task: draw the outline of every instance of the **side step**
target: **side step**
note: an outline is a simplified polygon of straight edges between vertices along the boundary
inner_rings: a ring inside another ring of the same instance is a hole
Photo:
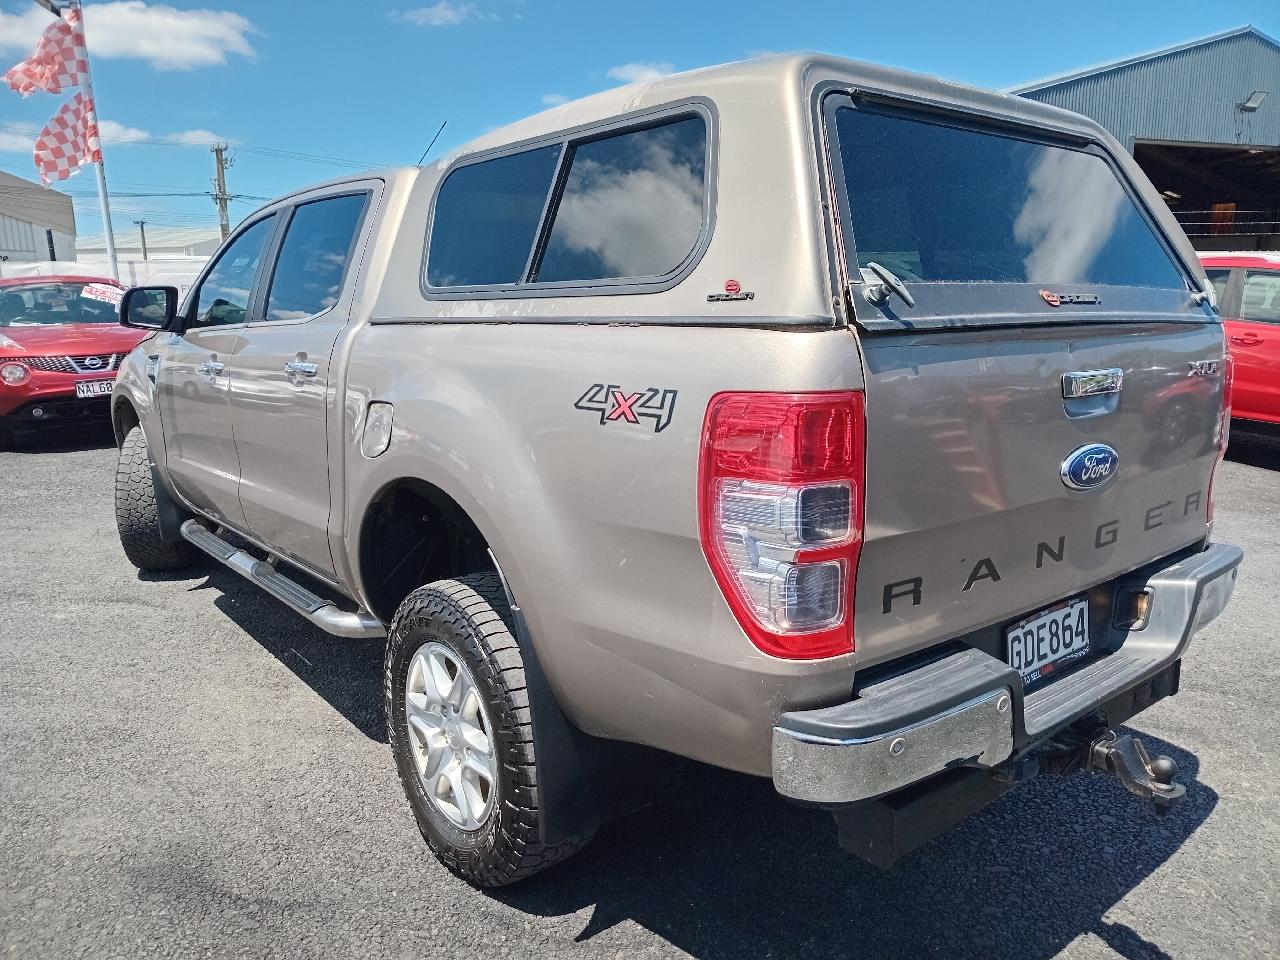
[[[318,596],[284,575],[271,565],[237,549],[209,530],[195,518],[183,523],[180,529],[184,539],[266,591],[325,631],[336,636],[357,639],[385,637],[385,629],[379,621],[366,611],[349,612],[341,610],[331,601]]]

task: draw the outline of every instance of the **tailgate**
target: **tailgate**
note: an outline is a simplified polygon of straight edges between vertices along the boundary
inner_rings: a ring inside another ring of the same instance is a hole
[[[868,422],[865,538],[857,579],[856,633],[860,664],[868,664],[908,653],[984,626],[1015,618],[1205,538],[1209,478],[1217,458],[1216,429],[1223,389],[1221,374],[1190,376],[1193,361],[1222,358],[1222,329],[1218,323],[1100,323],[1096,317],[1081,325],[863,336]],[[1121,368],[1124,384],[1108,410],[1090,412],[1062,395],[1064,373]],[[1113,477],[1093,490],[1070,489],[1062,477],[1065,458],[1090,443],[1108,444],[1119,456]]]

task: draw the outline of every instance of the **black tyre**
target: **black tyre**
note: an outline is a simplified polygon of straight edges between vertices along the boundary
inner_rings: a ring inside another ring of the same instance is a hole
[[[509,626],[510,610],[497,574],[475,574],[422,586],[406,598],[395,615],[387,643],[384,673],[384,695],[389,737],[400,778],[421,831],[430,849],[451,872],[477,887],[497,887],[520,880],[563,860],[586,844],[590,834],[551,847],[540,842],[539,791],[523,657]]]
[[[128,433],[120,449],[115,488],[115,512],[121,543],[127,559],[136,567],[143,570],[173,570],[193,565],[200,558],[197,549],[186,542],[170,543],[161,538],[153,476],[145,438],[141,427],[134,427]]]

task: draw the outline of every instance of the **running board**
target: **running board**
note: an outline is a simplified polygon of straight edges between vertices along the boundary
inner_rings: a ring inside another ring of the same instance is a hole
[[[184,539],[264,590],[323,630],[333,635],[353,639],[378,638],[385,636],[385,629],[379,621],[366,611],[349,612],[341,610],[331,601],[316,595],[280,572],[274,567],[229,544],[194,518],[183,523],[180,529]]]

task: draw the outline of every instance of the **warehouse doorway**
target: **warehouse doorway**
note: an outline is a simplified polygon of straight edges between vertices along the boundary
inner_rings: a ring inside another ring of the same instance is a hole
[[[1135,142],[1132,154],[1185,229],[1194,246],[1200,250],[1280,250],[1280,147],[1234,146],[1145,141]]]

